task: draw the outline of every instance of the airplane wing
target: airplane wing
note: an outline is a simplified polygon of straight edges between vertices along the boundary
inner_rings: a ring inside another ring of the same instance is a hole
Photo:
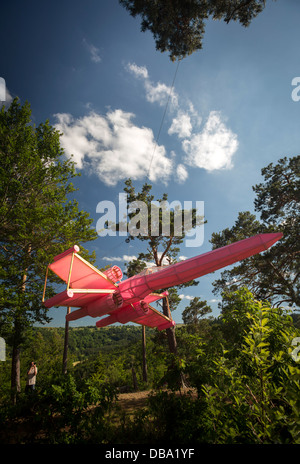
[[[118,299],[118,286],[117,282],[122,279],[122,271],[116,266],[102,272],[78,255],[79,247],[75,246],[55,257],[53,261],[47,268],[43,298],[44,305],[48,308],[56,306],[66,306],[79,309],[73,311],[66,316],[66,321],[72,321],[80,318],[89,315],[96,317],[99,313],[99,307],[103,306],[103,314],[111,314],[95,324],[99,327],[103,327],[116,322],[126,323],[130,321],[143,325],[161,330],[175,325],[174,321],[148,304],[166,296],[169,293],[157,294],[152,293],[146,296],[142,301],[135,304],[123,305],[123,300],[121,299],[115,304]],[[48,300],[44,301],[48,271],[49,269],[62,279],[67,285],[66,289]],[[92,303],[95,307],[95,316],[91,310]]]
[[[96,324],[97,327],[104,327],[117,322],[124,324],[128,322],[132,322],[152,328],[158,328],[158,330],[166,329],[175,326],[175,322],[172,319],[169,311],[170,317],[166,316],[156,309],[152,307],[149,303],[156,301],[167,296],[168,292],[167,291],[160,294],[150,294],[141,301],[137,303],[124,306],[121,308],[114,311],[109,315],[100,320]]]
[[[150,314],[143,317],[137,320],[135,320],[132,322],[142,325],[144,325],[151,328],[156,328],[160,331],[168,328],[175,327],[175,322],[150,305],[148,305],[149,311],[150,309]]]
[[[118,286],[116,282],[122,278],[122,271],[116,266],[106,271],[102,272],[78,255],[79,247],[75,246],[55,257],[52,263],[48,266],[45,283],[43,299],[44,305],[48,308],[56,306],[82,307],[110,293],[114,293]],[[66,290],[45,301],[44,300],[48,271],[49,268],[67,284]]]

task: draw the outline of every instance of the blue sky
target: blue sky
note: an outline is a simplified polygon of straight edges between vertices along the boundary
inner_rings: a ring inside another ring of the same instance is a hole
[[[299,126],[300,103],[292,99],[292,80],[300,74],[299,38],[300,3],[296,0],[268,0],[266,8],[247,29],[236,23],[228,24],[213,20],[207,23],[203,49],[180,62],[171,95],[171,86],[177,67],[165,54],[156,51],[152,34],[140,32],[140,21],[131,17],[117,0],[60,1],[44,2],[34,0],[26,3],[20,0],[8,2],[1,6],[1,31],[0,77],[5,78],[8,99],[17,95],[23,103],[26,99],[31,103],[33,119],[37,124],[48,119],[63,132],[62,142],[67,156],[73,153],[81,176],[75,183],[79,190],[76,194],[80,207],[90,213],[95,225],[100,216],[96,211],[97,204],[105,199],[117,203],[118,195],[123,191],[125,178],[132,177],[137,190],[147,181],[148,169],[156,199],[167,191],[169,201],[204,201],[206,221],[203,246],[195,248],[182,245],[180,256],[190,257],[209,251],[211,234],[233,225],[240,211],[253,211],[254,196],[252,186],[262,181],[261,169],[284,156],[293,156],[299,152],[300,135]],[[97,259],[96,265],[117,264],[124,270],[124,262],[144,249],[137,240],[127,244],[123,237],[100,237],[87,247],[96,251]],[[202,277],[197,288],[183,290],[182,304],[173,314],[175,322],[181,322],[181,313],[191,297],[200,296],[211,304],[214,316],[219,314],[217,296],[212,294],[212,283],[219,274]],[[64,325],[65,309],[50,309],[51,326]],[[94,325],[96,320],[86,317],[76,325]],[[169,105],[156,143],[167,101],[170,95]]]

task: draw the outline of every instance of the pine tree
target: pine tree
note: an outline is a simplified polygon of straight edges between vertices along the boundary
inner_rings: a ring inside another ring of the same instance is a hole
[[[20,391],[20,349],[26,333],[26,329],[36,323],[48,322],[47,310],[42,303],[43,286],[47,264],[58,254],[74,245],[94,240],[97,236],[88,213],[79,210],[76,200],[68,200],[68,196],[76,190],[71,181],[76,175],[74,161],[64,159],[64,152],[60,145],[60,134],[47,121],[35,127],[32,123],[30,105],[26,102],[22,107],[16,98],[7,109],[3,106],[0,113],[0,230],[0,329],[2,336],[13,346],[11,386],[14,392]],[[53,286],[49,285],[47,291],[47,298],[54,294]],[[49,276],[49,281],[56,282],[54,276]]]
[[[184,324],[192,325],[195,329],[199,325],[200,319],[206,315],[207,314],[212,312],[212,308],[208,305],[206,300],[202,300],[198,297],[194,297],[191,301],[189,305],[184,309],[182,313],[182,317]]]
[[[213,233],[211,240],[213,247],[217,248],[259,233],[266,233],[276,231],[283,233],[283,238],[265,252],[242,261],[231,269],[222,272],[221,278],[214,282],[215,293],[225,290],[235,290],[246,285],[258,300],[267,300],[277,306],[284,304],[300,306],[299,256],[300,214],[300,155],[290,158],[281,158],[276,165],[272,163],[262,169],[263,182],[253,187],[256,197],[254,203],[256,211],[260,213],[260,221],[251,212],[240,212],[233,227],[225,229],[219,233]]]
[[[151,193],[152,185],[145,183],[142,188],[137,194],[130,178],[125,183],[124,190],[127,194],[129,209],[128,216],[131,221],[135,218],[133,222],[137,224],[137,229],[131,228],[127,239],[127,243],[136,238],[147,243],[147,253],[143,252],[139,253],[137,259],[128,263],[127,268],[127,274],[129,277],[145,269],[148,263],[152,263],[158,267],[176,262],[180,249],[187,231],[184,227],[184,221],[182,221],[182,227],[179,234],[177,229],[178,225],[175,220],[176,214],[181,214],[184,218],[184,212],[168,211],[169,215],[170,225],[169,233],[163,232],[164,222],[163,210],[167,203],[167,194],[164,194],[162,199],[154,201],[154,197]],[[193,280],[173,288],[168,289],[169,294],[168,301],[164,298],[162,305],[163,312],[168,318],[171,315],[170,311],[175,310],[181,300],[178,294],[178,289],[180,288],[198,285],[197,281]],[[166,330],[170,352],[176,357],[178,356],[175,328],[170,328]],[[196,215],[196,210],[192,210],[191,215],[192,219],[191,226],[195,227],[196,225],[203,224],[204,218]],[[153,234],[154,229],[158,234]],[[147,206],[143,209],[142,204]],[[167,289],[161,289],[162,292]]]
[[[142,19],[141,26],[142,33],[148,30],[153,34],[156,44],[156,49],[162,52],[168,51],[172,60],[181,59],[197,50],[202,49],[202,44],[205,31],[205,23],[210,17],[214,20],[224,20],[227,24],[232,21],[237,21],[246,28],[251,22],[265,7],[266,0],[180,0],[119,0],[121,5],[125,7],[133,17],[140,15]]]

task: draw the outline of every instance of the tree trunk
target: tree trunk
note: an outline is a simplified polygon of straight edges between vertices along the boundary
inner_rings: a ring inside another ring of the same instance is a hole
[[[20,378],[20,350],[22,329],[21,324],[18,318],[17,313],[14,322],[13,348],[12,353],[12,357],[11,380],[11,395],[12,401],[15,405],[17,398],[17,393],[20,393],[21,389]],[[22,277],[22,284],[21,291],[25,293],[27,275],[26,274],[27,270]],[[30,245],[28,251],[30,255],[31,250]]]
[[[68,350],[69,332],[69,323],[66,319],[65,324],[65,331],[64,346],[63,359],[62,372],[63,374],[67,374],[67,368],[68,354]],[[69,306],[67,309],[67,314],[69,314],[71,309]]]
[[[177,343],[175,333],[175,328],[173,327],[165,330],[167,335],[169,348],[170,352],[177,356]],[[171,314],[167,300],[164,297],[163,302],[163,311],[164,315],[170,318],[171,318]]]
[[[136,391],[138,390],[138,386],[136,374],[134,366],[132,364],[132,370],[133,386],[134,390]]]
[[[146,384],[148,381],[147,367],[146,352],[146,339],[145,326],[142,326],[142,345],[143,363],[143,380]]]
[[[11,377],[11,397],[13,404],[16,404],[17,398],[17,394],[20,393],[21,389],[20,382],[20,347],[18,341],[18,336],[16,336],[17,331],[16,327],[17,323],[15,323],[15,334],[13,342],[12,360]]]
[[[175,333],[175,327],[173,327],[166,330],[168,341],[169,349],[172,354],[174,354],[174,356],[178,357],[177,343]],[[178,380],[178,385],[179,389],[188,387],[187,386],[187,384],[185,376],[183,372],[180,372],[180,377]],[[163,312],[167,317],[171,318],[171,314],[168,302],[165,298],[163,301]]]

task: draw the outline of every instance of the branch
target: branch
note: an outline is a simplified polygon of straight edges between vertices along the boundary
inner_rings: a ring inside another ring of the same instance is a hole
[[[172,236],[171,236],[168,244],[166,248],[162,254],[160,259],[159,261],[159,265],[160,267],[163,260],[164,257],[169,250],[170,248],[174,237]]]
[[[236,13],[238,11],[242,8],[246,7],[252,3],[252,0],[247,0],[246,2],[235,7],[229,17],[229,18],[224,20],[227,24],[231,21],[233,17]],[[264,3],[265,5],[265,0]]]

